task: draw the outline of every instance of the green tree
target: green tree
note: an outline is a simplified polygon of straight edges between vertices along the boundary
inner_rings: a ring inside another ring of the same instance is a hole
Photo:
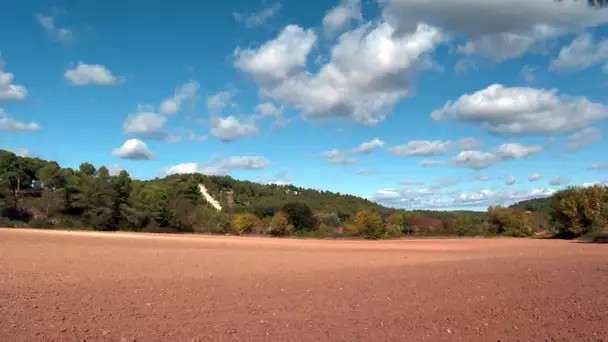
[[[287,214],[289,219],[289,224],[293,225],[295,231],[310,230],[315,226],[315,219],[313,213],[311,209],[306,203],[298,202],[292,202],[294,203],[289,203],[283,206],[281,210]]]
[[[380,214],[373,212],[365,211],[361,211],[356,214],[354,221],[359,233],[363,235],[365,238],[372,239],[377,239],[383,236],[383,227],[382,218]]]

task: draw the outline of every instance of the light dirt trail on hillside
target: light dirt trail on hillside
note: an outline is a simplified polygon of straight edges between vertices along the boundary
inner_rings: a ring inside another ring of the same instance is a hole
[[[93,233],[0,229],[0,341],[7,341],[162,341],[427,341],[548,340],[593,341],[608,340],[608,246],[549,240],[505,239],[436,239],[381,241],[329,241],[261,238],[114,233]]]

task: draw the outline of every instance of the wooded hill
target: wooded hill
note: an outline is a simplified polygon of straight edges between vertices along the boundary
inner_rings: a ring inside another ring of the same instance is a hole
[[[77,170],[61,167],[57,162],[18,156],[11,152],[0,150],[0,227],[68,228],[110,230],[187,232],[234,234],[258,234],[316,236],[363,236],[369,238],[406,235],[477,235],[500,234],[515,236],[528,236],[540,231],[551,232],[576,223],[576,233],[601,229],[608,216],[608,194],[603,187],[600,194],[587,195],[583,190],[566,193],[575,200],[563,201],[564,193],[559,193],[554,198],[562,198],[561,202],[550,199],[525,201],[508,208],[491,206],[487,212],[457,211],[453,212],[425,210],[407,211],[388,208],[360,197],[292,186],[267,185],[237,180],[227,176],[206,176],[201,174],[175,175],[143,181],[131,179],[126,170],[112,176],[104,165],[98,168],[86,162],[81,164]],[[220,213],[207,203],[201,195],[198,184],[203,184],[212,197],[218,200],[222,206]],[[588,215],[578,223],[573,217],[577,215]],[[228,193],[232,193],[233,205],[228,205]],[[589,209],[586,200],[591,201],[593,210]],[[572,205],[582,207],[573,212]]]

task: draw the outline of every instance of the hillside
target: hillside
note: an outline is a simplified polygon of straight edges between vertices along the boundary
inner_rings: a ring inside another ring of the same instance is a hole
[[[531,219],[523,214],[534,201],[523,202],[511,208],[494,207],[489,212],[420,210],[410,211],[388,208],[371,201],[355,196],[290,186],[262,184],[234,179],[228,176],[208,176],[200,174],[173,175],[144,181],[131,179],[126,170],[112,176],[104,165],[98,168],[85,162],[76,170],[61,167],[57,162],[18,156],[8,151],[0,151],[0,226],[146,231],[201,232],[243,234],[253,233],[279,235],[346,236],[362,236],[374,238],[407,234],[420,235],[469,235],[490,234],[529,235],[548,226],[544,209]],[[203,196],[202,188],[214,199]],[[234,200],[230,206],[229,196]]]

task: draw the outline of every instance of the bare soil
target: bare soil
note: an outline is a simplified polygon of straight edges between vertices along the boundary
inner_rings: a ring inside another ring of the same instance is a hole
[[[553,240],[511,239],[439,239],[380,241],[337,241],[113,233],[83,233],[59,231],[0,229],[0,341],[459,341],[608,341],[608,246]]]

